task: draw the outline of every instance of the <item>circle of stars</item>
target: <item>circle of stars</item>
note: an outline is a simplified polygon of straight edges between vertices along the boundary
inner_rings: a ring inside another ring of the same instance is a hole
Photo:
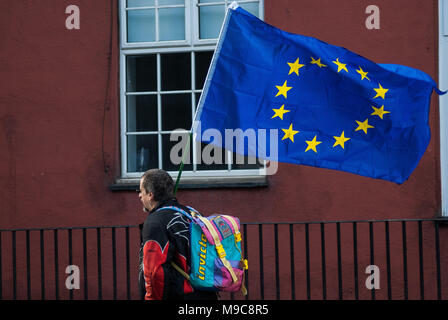
[[[356,126],[353,132],[363,132],[367,135],[370,129],[375,129],[369,122],[368,116],[364,121],[356,120]],[[300,69],[307,65],[300,62],[299,56],[294,62],[287,62],[290,69],[288,75],[289,76],[293,74],[299,77],[300,75]],[[300,131],[293,127],[293,123],[290,123],[289,127],[286,129],[281,128],[284,134],[281,141],[289,139],[294,144],[294,136],[300,133]],[[335,140],[332,148],[340,147],[345,150],[345,144],[352,138],[344,136],[346,131],[342,130],[339,136],[332,136]],[[278,91],[275,97],[283,96],[285,100],[288,98],[288,91],[294,88],[288,84],[286,79],[283,84],[275,86]],[[316,134],[313,139],[305,141],[306,145],[305,152],[311,151],[318,152],[318,146],[323,142],[318,140],[318,136]],[[277,109],[271,109],[275,112],[271,119],[279,118],[283,121],[286,121],[285,114],[292,112],[283,104]],[[373,88],[376,94],[371,98],[385,100],[389,89],[382,87],[381,83],[378,83],[378,88]],[[372,105],[373,111],[369,116],[377,116],[383,120],[385,115],[390,113],[390,111],[384,110],[385,106],[383,105],[378,108]],[[347,64],[340,60],[340,58],[336,58],[332,63],[337,66],[337,73],[349,73],[349,69],[347,68]],[[310,64],[322,69],[329,67],[321,61],[321,58],[310,57],[311,59]],[[360,76],[360,81],[371,81],[367,74],[370,72],[364,71],[359,65],[359,69],[355,70]]]

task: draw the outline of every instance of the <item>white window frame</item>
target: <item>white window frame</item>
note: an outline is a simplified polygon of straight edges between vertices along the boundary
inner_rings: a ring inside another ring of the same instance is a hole
[[[158,104],[158,132],[153,134],[158,134],[158,156],[159,168],[162,163],[162,140],[161,133],[169,133],[173,131],[160,131],[161,125],[161,106],[160,102],[162,91],[160,87],[161,83],[160,67],[162,54],[169,53],[191,52],[191,90],[171,91],[169,93],[190,93],[192,98],[192,124],[195,113],[194,109],[197,103],[195,94],[203,92],[195,88],[195,52],[215,50],[217,39],[199,39],[199,11],[198,0],[185,0],[185,29],[186,35],[185,40],[177,41],[162,41],[127,43],[127,15],[126,0],[119,0],[120,14],[120,87],[120,121],[121,161],[121,178],[116,182],[125,184],[140,178],[141,172],[127,172],[127,136],[131,134],[126,132],[127,119],[126,108],[128,95],[138,95],[145,94],[149,92],[126,93],[126,60],[128,55],[157,54],[157,91],[150,94],[157,94]],[[193,171],[183,171],[181,180],[185,183],[210,183],[219,184],[227,181],[231,183],[265,182],[267,170],[266,163],[261,169],[231,170],[231,162],[226,170],[196,170],[196,143],[191,142],[190,149],[193,154]],[[259,0],[259,17],[264,20],[264,0]],[[205,5],[215,5],[224,3],[228,6],[233,0],[217,0]],[[258,1],[250,0],[244,0],[237,3],[252,3]],[[178,171],[168,171],[173,177],[177,177]],[[131,135],[139,135],[145,134],[149,132],[138,132]],[[232,159],[231,153],[227,152],[228,159]],[[140,7],[147,9],[155,7]],[[158,26],[156,22],[156,35]]]
[[[441,183],[441,217],[448,217],[448,94],[439,96],[440,133],[440,153]],[[448,90],[448,0],[439,0],[439,88],[442,90]]]
[[[130,49],[154,47],[168,47],[183,46],[187,46],[191,44],[191,37],[190,39],[191,31],[191,23],[190,19],[191,15],[189,14],[191,10],[190,5],[190,1],[185,1],[185,40],[162,41],[146,42],[137,42],[129,43],[127,40],[127,17],[126,13],[132,10],[151,9],[155,9],[157,6],[145,7],[126,8],[126,0],[119,0],[120,12],[120,22],[121,28],[120,37],[121,49],[131,48]],[[155,32],[157,37],[159,33],[158,15],[156,14]],[[181,7],[178,5],[167,5],[162,8],[168,8]]]
[[[226,9],[234,0],[216,0],[212,2],[201,3],[197,0],[193,0],[195,4],[194,5],[194,9],[192,13],[193,18],[194,22],[193,28],[194,26],[193,35],[194,33],[193,44],[196,45],[216,45],[218,39],[199,39],[199,7],[211,6],[224,4]],[[236,2],[240,5],[244,5],[246,3],[252,3],[259,2],[259,18],[264,21],[264,0],[240,0]]]

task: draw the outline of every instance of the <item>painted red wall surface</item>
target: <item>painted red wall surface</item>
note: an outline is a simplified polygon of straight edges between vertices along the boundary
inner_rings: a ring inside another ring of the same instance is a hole
[[[136,225],[145,219],[136,193],[127,191],[110,191],[109,187],[120,175],[119,70],[119,33],[117,1],[99,0],[55,1],[5,0],[0,2],[0,71],[1,76],[0,99],[0,228],[123,225]],[[277,174],[268,177],[268,186],[256,188],[182,189],[178,193],[179,200],[207,214],[218,212],[239,216],[242,222],[268,222],[408,218],[434,218],[440,211],[440,176],[438,114],[437,96],[433,95],[429,120],[432,131],[432,139],[426,152],[409,180],[401,185],[331,170],[286,164],[280,164]],[[403,0],[396,1],[378,0],[374,2],[354,0],[337,1],[323,0],[265,0],[265,21],[286,31],[315,37],[332,44],[342,46],[376,62],[402,64],[421,69],[437,80],[438,60],[438,14],[437,1]],[[368,30],[365,26],[365,9],[370,3],[380,7],[381,30]],[[81,9],[81,30],[67,30],[65,8],[73,3]],[[440,234],[447,242],[448,236],[444,228]],[[273,243],[267,242],[266,250],[272,249]],[[285,248],[280,254],[288,255]]]

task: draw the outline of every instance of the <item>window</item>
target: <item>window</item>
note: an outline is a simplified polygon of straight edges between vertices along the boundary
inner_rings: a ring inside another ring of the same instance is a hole
[[[122,178],[137,178],[149,168],[161,168],[176,176],[180,165],[171,161],[170,150],[182,140],[171,141],[170,137],[174,130],[182,128],[184,142],[192,124],[197,105],[213,54],[227,7],[232,1],[208,0],[120,0],[121,42],[121,134]],[[236,164],[235,155],[223,150],[221,164],[213,164],[198,163],[198,159],[206,145],[195,141],[190,148],[190,157],[186,162],[182,176],[193,180],[205,177],[237,177],[247,179],[262,175],[266,167],[251,159],[245,159],[245,164]],[[263,0],[246,0],[237,2],[241,7],[262,18],[263,12]]]

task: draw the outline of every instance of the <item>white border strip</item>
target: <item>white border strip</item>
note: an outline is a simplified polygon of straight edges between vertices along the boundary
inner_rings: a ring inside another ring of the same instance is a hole
[[[448,217],[448,94],[439,96],[440,137],[440,159],[441,181],[441,217]],[[442,91],[448,89],[448,0],[439,0],[439,70],[439,87]]]

